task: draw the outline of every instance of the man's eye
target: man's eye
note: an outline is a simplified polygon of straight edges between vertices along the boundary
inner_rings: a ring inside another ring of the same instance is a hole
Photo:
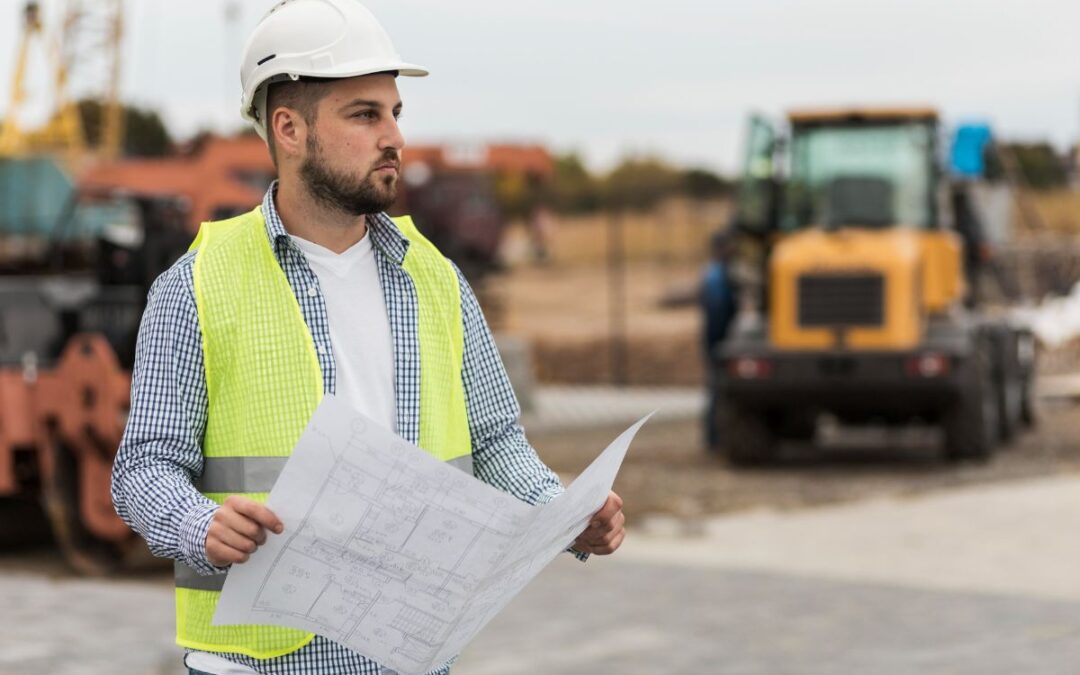
[[[352,117],[354,118],[369,119],[375,119],[378,117],[374,111],[367,110],[369,111],[361,111],[353,114]]]

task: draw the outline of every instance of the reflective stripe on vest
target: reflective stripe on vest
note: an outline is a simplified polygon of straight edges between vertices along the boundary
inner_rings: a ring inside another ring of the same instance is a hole
[[[196,486],[202,493],[239,493],[270,492],[289,457],[205,457],[202,476],[196,482]],[[471,454],[448,460],[447,463],[471,475],[473,462]]]
[[[202,476],[195,483],[201,493],[238,493],[269,492],[289,457],[205,457]]]
[[[323,379],[311,335],[293,291],[271,248],[260,208],[236,218],[203,225],[192,248],[198,248],[193,269],[197,310],[202,334],[208,405],[207,426],[203,442],[204,472],[198,483],[199,490],[219,504],[231,494],[241,494],[263,502],[323,394]],[[460,291],[455,270],[407,218],[394,221],[410,243],[402,267],[416,293],[420,358],[420,448],[471,473],[471,446],[461,373],[463,354]],[[261,625],[211,626],[224,575],[201,576],[183,565],[176,566],[177,642],[182,646],[206,651],[240,653],[263,659],[289,654],[310,642],[313,634],[288,628]]]

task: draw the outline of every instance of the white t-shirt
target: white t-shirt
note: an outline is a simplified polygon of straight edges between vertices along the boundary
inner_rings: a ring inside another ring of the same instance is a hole
[[[190,652],[185,656],[184,663],[188,668],[215,675],[259,675],[258,672],[242,665],[234,663],[224,658],[205,652]]]
[[[361,240],[340,254],[298,237],[291,237],[304,253],[319,282],[326,306],[333,355],[336,366],[336,397],[396,434],[396,410],[392,337],[370,234],[366,234]],[[326,349],[325,345],[317,345],[315,349]],[[310,288],[300,292],[313,293]]]

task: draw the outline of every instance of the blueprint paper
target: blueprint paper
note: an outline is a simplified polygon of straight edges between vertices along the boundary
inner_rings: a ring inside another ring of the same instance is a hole
[[[284,533],[271,536],[248,561],[229,570],[213,624],[273,624],[301,629],[327,637],[404,674],[422,673],[439,667],[456,655],[541,570],[572,543],[606,499],[630,443],[647,416],[625,431],[557,498],[545,505],[531,506],[440,461],[384,429],[332,396],[325,396],[271,492],[266,505],[284,522]]]

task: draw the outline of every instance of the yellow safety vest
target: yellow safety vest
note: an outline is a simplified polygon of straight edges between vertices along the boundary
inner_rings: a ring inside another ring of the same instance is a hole
[[[193,270],[195,297],[202,336],[209,413],[203,442],[204,472],[197,484],[201,492],[219,504],[232,493],[263,501],[323,395],[323,378],[312,338],[294,294],[271,248],[260,208],[232,219],[203,224],[191,249],[197,249]],[[410,244],[402,266],[415,288],[417,304],[420,383],[419,445],[436,458],[453,463],[471,474],[471,446],[461,371],[464,347],[458,278],[450,264],[416,228],[409,217],[393,219]],[[265,625],[211,626],[224,575],[200,576],[181,562],[176,564],[177,644],[193,649],[244,654],[261,659],[277,657],[299,650],[315,636],[301,630]]]

